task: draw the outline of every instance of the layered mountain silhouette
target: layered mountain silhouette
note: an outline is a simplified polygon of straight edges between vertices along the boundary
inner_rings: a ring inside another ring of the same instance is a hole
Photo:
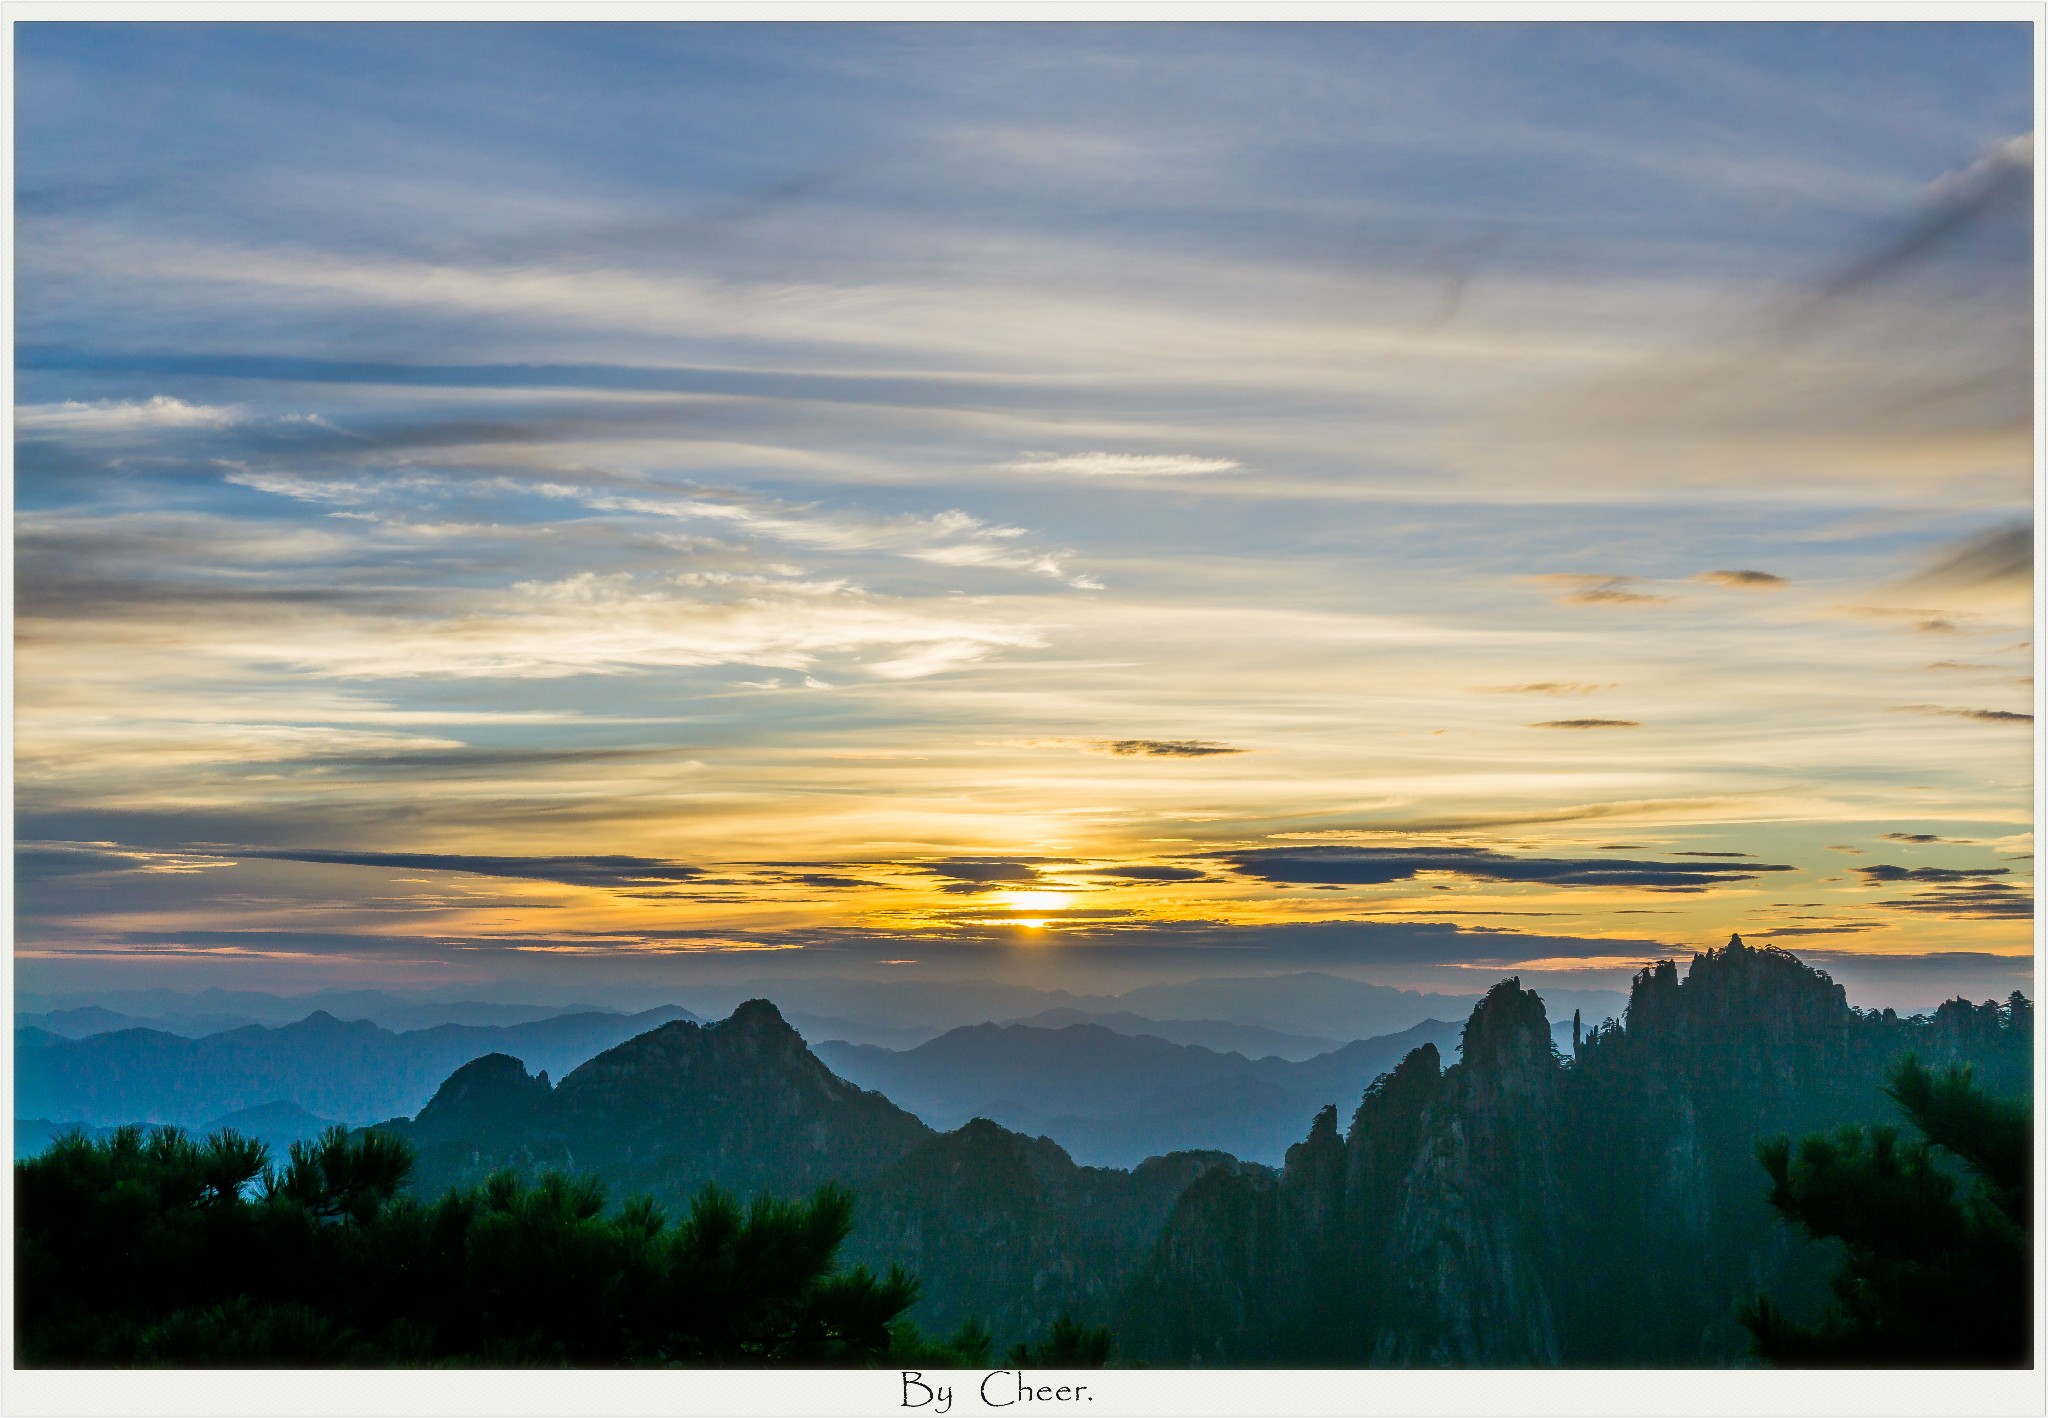
[[[1336,1107],[1323,1112],[1277,1174],[1207,1172],[1182,1197],[1119,1315],[1131,1349],[1166,1364],[1469,1366],[1718,1364],[1738,1361],[1747,1346],[1732,1305],[1761,1289],[1796,1304],[1819,1302],[1834,1253],[1800,1239],[1769,1210],[1756,1140],[1888,1116],[1881,1085],[1886,1065],[1910,1049],[1928,1063],[1969,1062],[1994,1091],[2025,1091],[2032,1080],[2032,1008],[2017,994],[2004,1007],[1953,1001],[1928,1018],[1852,1011],[1838,985],[1781,950],[1750,948],[1739,940],[1694,958],[1683,977],[1669,961],[1637,976],[1625,1020],[1582,1036],[1569,1056],[1556,1053],[1543,999],[1511,979],[1495,986],[1470,1016],[1455,1065],[1426,1045],[1367,1090],[1343,1132]]]
[[[531,1177],[551,1169],[601,1176],[616,1198],[644,1192],[677,1209],[708,1181],[742,1193],[802,1194],[827,1181],[850,1185],[860,1199],[851,1257],[880,1265],[903,1262],[925,1281],[919,1322],[946,1328],[974,1315],[1000,1328],[1029,1330],[1048,1313],[1107,1314],[1185,1185],[1212,1166],[1239,1167],[1235,1159],[1215,1154],[1176,1154],[1129,1171],[1082,1167],[1050,1139],[1026,1137],[983,1119],[941,1134],[886,1098],[835,1076],[769,1002],[757,999],[716,1024],[672,1023],[618,1045],[577,1068],[555,1085],[505,1054],[478,1059],[455,1072],[416,1117],[380,1125],[414,1145],[418,1155],[412,1187],[427,1194],[506,1169]]]
[[[922,1122],[877,1093],[868,1093],[832,1074],[768,1001],[750,1001],[717,1025],[674,1021],[609,1048],[571,1071],[557,1087],[504,1052],[477,1059],[450,1076],[415,1118],[385,1124],[418,1150],[417,1184],[425,1190],[476,1179],[501,1166],[534,1173],[549,1168],[594,1172],[620,1193],[646,1191],[681,1201],[708,1181],[741,1191],[801,1192],[827,1181],[862,1182],[932,1134]]]
[[[1994,1092],[2026,1092],[2032,1080],[2032,1008],[2023,997],[1907,1018],[1849,1008],[1840,986],[1788,953],[1730,945],[1640,973],[1619,1021],[1553,1020],[1547,999],[1512,979],[1496,984],[1457,1027],[1433,1021],[1302,1060],[1248,1056],[1083,1023],[965,1027],[901,1052],[836,1042],[813,1051],[773,1003],[748,999],[720,1022],[609,1015],[481,1030],[400,1034],[319,1015],[283,1029],[246,1028],[194,1041],[152,1030],[24,1043],[16,1056],[23,1101],[91,1094],[92,1106],[20,1108],[47,1117],[223,1122],[282,1139],[327,1117],[372,1116],[357,1105],[321,1108],[311,1069],[361,1081],[379,1052],[389,1097],[414,1096],[381,1125],[417,1148],[413,1190],[430,1194],[507,1169],[531,1178],[553,1169],[603,1179],[614,1202],[646,1192],[676,1215],[706,1182],[744,1194],[801,1195],[836,1181],[857,1197],[849,1260],[908,1266],[924,1284],[914,1316],[934,1332],[977,1317],[1004,1333],[1030,1331],[1058,1312],[1115,1329],[1120,1354],[1152,1365],[1681,1366],[1741,1362],[1746,1344],[1733,1305],[1764,1290],[1794,1313],[1822,1302],[1835,1253],[1786,1227],[1769,1207],[1756,1141],[1888,1117],[1884,1071],[1908,1050],[1934,1065],[1966,1061]],[[434,1056],[419,1040],[438,1035],[441,1085],[411,1082]],[[1190,1146],[1232,1128],[1240,1147]],[[1280,1167],[1259,1162],[1287,1136]]]
[[[292,1103],[280,1101],[216,1117],[192,1130],[206,1136],[228,1128],[268,1146],[273,1157],[283,1158],[293,1142],[315,1138],[334,1122],[320,1117]],[[74,1132],[93,1140],[113,1133],[116,1127],[71,1122],[55,1122],[45,1119],[16,1119],[14,1130],[15,1159],[37,1156],[59,1137]]]
[[[1295,1033],[1222,1019],[1154,1019],[1128,1011],[1094,1012],[1068,1007],[1043,1011],[1030,1016],[1004,1021],[1038,1028],[1059,1029],[1078,1024],[1092,1024],[1126,1035],[1143,1035],[1163,1039],[1170,1043],[1195,1045],[1223,1053],[1236,1053],[1252,1059],[1274,1057],[1301,1062],[1340,1047],[1343,1040]]]
[[[641,1014],[585,1013],[505,1026],[445,1025],[398,1034],[365,1020],[344,1021],[322,1011],[280,1028],[249,1025],[195,1039],[154,1029],[128,1029],[72,1040],[17,1031],[16,1116],[104,1124],[143,1120],[197,1127],[239,1110],[287,1101],[322,1117],[362,1122],[417,1110],[454,1068],[482,1054],[510,1050],[544,1068],[566,1070],[610,1046],[670,1020],[691,1017],[677,1006],[665,1006]]]
[[[573,1014],[627,1012],[595,1003],[509,1003],[462,998],[406,997],[375,989],[329,989],[303,995],[212,989],[189,993],[162,989],[96,991],[88,995],[24,995],[17,998],[16,1027],[33,1026],[70,1039],[131,1028],[149,1028],[196,1038],[251,1024],[282,1025],[321,1011],[345,1020],[367,1020],[397,1033],[446,1025],[506,1026]]]
[[[1275,1057],[1256,1059],[1084,1022],[1059,1028],[987,1024],[958,1029],[905,1052],[826,1041],[815,1052],[842,1077],[880,1091],[936,1127],[951,1128],[979,1116],[1031,1134],[1048,1134],[1082,1162],[1128,1168],[1176,1147],[1215,1150],[1275,1165],[1318,1109],[1332,1099],[1353,1097],[1423,1042],[1454,1048],[1459,1026],[1431,1019],[1397,1034],[1352,1043],[1298,1063]]]

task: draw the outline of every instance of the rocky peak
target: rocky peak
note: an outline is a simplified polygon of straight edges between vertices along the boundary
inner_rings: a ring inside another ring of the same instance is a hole
[[[1461,1062],[1468,1071],[1480,1074],[1500,1074],[1550,1064],[1553,1050],[1547,1014],[1540,996],[1521,987],[1519,977],[1511,977],[1494,985],[1475,1007],[1462,1035]]]
[[[761,1035],[787,1035],[793,1038],[799,1037],[793,1027],[789,1025],[775,1005],[764,997],[745,1001],[737,1006],[723,1025],[733,1031]]]
[[[747,1055],[792,1056],[807,1053],[807,1047],[801,1035],[788,1023],[774,1004],[767,999],[752,999],[739,1004],[727,1019],[708,1027],[709,1040],[714,1046],[740,1044]]]

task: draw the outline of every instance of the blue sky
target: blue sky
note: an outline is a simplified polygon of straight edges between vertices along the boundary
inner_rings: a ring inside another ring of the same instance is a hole
[[[2031,36],[2024,25],[41,25],[16,26],[19,978],[25,983],[544,985],[773,969],[964,972],[1063,984],[1302,965],[1436,986],[1500,973],[1606,986],[1642,960],[1744,932],[1821,958],[1865,998],[1916,1002],[2029,977],[2031,863]]]

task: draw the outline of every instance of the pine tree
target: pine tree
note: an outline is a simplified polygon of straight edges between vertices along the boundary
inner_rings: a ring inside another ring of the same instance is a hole
[[[1831,1283],[1834,1301],[1814,1324],[1799,1325],[1762,1295],[1739,1311],[1759,1356],[1785,1365],[2026,1366],[2032,1362],[2031,1107],[2029,1100],[1997,1098],[1977,1087],[1966,1065],[1933,1074],[1909,1054],[1892,1069],[1887,1091],[1920,1136],[1907,1139],[1888,1126],[1856,1126],[1792,1143],[1782,1135],[1759,1145],[1758,1155],[1773,1184],[1769,1200],[1781,1215],[1811,1236],[1839,1240],[1845,1251]]]

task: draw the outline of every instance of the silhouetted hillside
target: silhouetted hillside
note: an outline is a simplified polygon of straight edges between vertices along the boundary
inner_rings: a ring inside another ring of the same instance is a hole
[[[426,1192],[479,1179],[500,1166],[535,1173],[547,1167],[599,1174],[616,1190],[647,1191],[661,1198],[687,1198],[708,1180],[738,1190],[796,1195],[827,1181],[862,1182],[932,1134],[925,1124],[882,1097],[841,1080],[808,1051],[771,1003],[752,1000],[716,1025],[671,1022],[611,1047],[551,1086],[545,1072],[531,1078],[520,1060],[501,1054],[475,1060],[452,1074],[415,1118],[383,1125],[413,1144],[419,1155],[414,1183]]]
[[[1794,1304],[1818,1301],[1831,1258],[1824,1247],[1802,1243],[1770,1213],[1755,1143],[1776,1132],[1802,1133],[1881,1115],[1884,1068],[1909,1048],[1928,1060],[1969,1060],[1994,1089],[2023,1090],[2031,1081],[2032,1009],[2018,995],[2003,1008],[1954,1001],[1929,1019],[1851,1011],[1838,985],[1783,951],[1751,949],[1738,940],[1694,959],[1683,979],[1669,962],[1638,975],[1625,1020],[1585,1035],[1570,1057],[1557,1056],[1543,1000],[1511,979],[1493,987],[1466,1024],[1459,1063],[1426,1046],[1368,1089],[1343,1135],[1334,1109],[1320,1115],[1279,1176],[1209,1172],[1183,1196],[1124,1307],[1118,1330],[1129,1350],[1160,1363],[1458,1366],[1713,1364],[1735,1361],[1747,1347],[1732,1307],[1761,1288]]]
[[[450,1025],[398,1034],[366,1021],[343,1021],[323,1012],[275,1029],[255,1024],[193,1040],[160,1030],[132,1029],[16,1050],[16,1114],[101,1124],[146,1120],[196,1126],[238,1110],[286,1100],[321,1116],[356,1121],[416,1111],[455,1067],[480,1055],[505,1049],[530,1059],[539,1067],[565,1071],[615,1043],[687,1013],[671,1005],[638,1015],[590,1014],[564,1016],[504,1027]]]
[[[1133,1172],[1080,1167],[1050,1139],[1026,1137],[981,1119],[941,1135],[885,1097],[836,1077],[767,1001],[749,1001],[715,1025],[668,1024],[595,1057],[554,1086],[503,1054],[474,1060],[453,1074],[416,1118],[380,1125],[411,1143],[419,1153],[412,1185],[421,1195],[481,1180],[500,1167],[533,1177],[550,1168],[603,1177],[616,1191],[644,1191],[678,1205],[709,1180],[738,1191],[797,1196],[826,1181],[849,1184],[857,1197],[851,1259],[909,1265],[926,1283],[915,1315],[925,1328],[946,1330],[973,1316],[1008,1332],[1065,1310],[1093,1322],[1108,1314],[1186,1181],[1211,1165],[1238,1166],[1232,1157],[1187,1154],[1155,1160]]]

